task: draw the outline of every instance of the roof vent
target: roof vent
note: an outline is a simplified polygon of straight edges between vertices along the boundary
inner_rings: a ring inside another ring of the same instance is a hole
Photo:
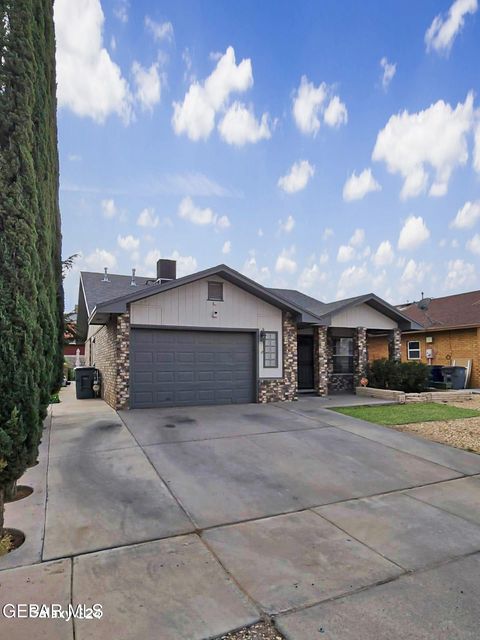
[[[102,280],[104,282],[110,282],[109,278],[108,277],[108,268],[106,267],[104,267],[104,276]]]
[[[137,286],[137,284],[135,280],[135,276],[136,270],[135,268],[132,268],[132,274],[131,281],[130,285],[133,286]]]
[[[176,279],[176,261],[169,259],[159,259],[157,262],[157,280],[162,284]]]

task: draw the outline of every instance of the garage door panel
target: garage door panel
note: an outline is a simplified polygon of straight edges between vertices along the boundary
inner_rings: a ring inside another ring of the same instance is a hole
[[[205,404],[247,403],[255,401],[255,333],[188,331],[182,331],[155,329],[138,329],[132,328],[131,335],[130,407],[134,408]]]

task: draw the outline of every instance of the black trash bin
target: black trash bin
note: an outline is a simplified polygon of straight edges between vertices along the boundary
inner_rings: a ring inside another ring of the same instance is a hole
[[[443,366],[443,373],[445,381],[451,383],[451,389],[457,390],[464,389],[465,385],[466,373],[466,367],[460,366]]]
[[[93,389],[93,384],[97,374],[97,369],[94,367],[84,366],[75,368],[76,392],[76,399],[88,399],[95,398],[95,393]]]

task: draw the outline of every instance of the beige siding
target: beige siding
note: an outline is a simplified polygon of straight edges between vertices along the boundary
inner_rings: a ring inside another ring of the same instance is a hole
[[[217,282],[224,282],[224,302],[208,302],[208,279],[200,280],[138,301],[130,305],[131,325],[237,329],[278,331],[279,359],[279,367],[275,369],[263,369],[263,361],[262,344],[259,349],[259,373],[261,378],[282,377],[282,314],[280,310],[238,287],[220,278],[211,278]]]
[[[393,320],[366,304],[360,304],[356,306],[340,312],[332,316],[331,327],[344,327],[349,328],[364,327],[368,329],[392,329],[398,327],[397,323]]]

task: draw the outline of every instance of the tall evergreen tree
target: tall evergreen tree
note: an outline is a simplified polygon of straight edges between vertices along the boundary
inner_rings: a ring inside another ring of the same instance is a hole
[[[0,0],[0,308],[0,538],[3,532],[3,496],[6,487],[19,478],[36,457],[51,392],[58,389],[62,375],[63,347],[63,292],[61,274],[61,241],[58,199],[58,164],[56,118],[55,47],[53,20],[53,0]]]

